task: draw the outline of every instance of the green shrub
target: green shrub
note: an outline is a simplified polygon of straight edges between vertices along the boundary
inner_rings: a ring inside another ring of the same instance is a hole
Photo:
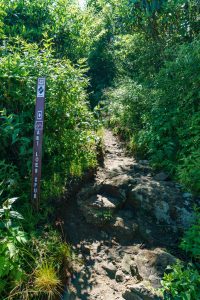
[[[2,47],[0,62],[0,69],[1,83],[0,87],[1,101],[3,106],[1,131],[2,137],[0,160],[4,161],[4,165],[9,164],[16,168],[21,181],[26,181],[28,186],[31,173],[32,147],[33,125],[35,98],[35,86],[37,77],[45,75],[47,79],[47,86],[45,116],[44,142],[43,149],[43,187],[44,193],[49,197],[60,194],[68,176],[73,175],[81,176],[84,170],[91,167],[95,167],[96,163],[95,145],[96,141],[95,129],[95,123],[92,114],[88,109],[85,89],[89,83],[85,75],[85,66],[80,62],[76,68],[71,65],[70,61],[54,59],[51,50],[51,42],[41,52],[35,44],[31,45],[18,40],[7,45],[8,54],[4,54],[4,48]]]
[[[52,40],[53,44],[52,46],[54,50],[54,56],[58,58],[67,57],[72,61],[76,62],[81,58],[85,58],[88,54],[93,41],[92,36],[94,36],[96,32],[96,27],[99,27],[95,21],[94,15],[88,11],[87,13],[81,12],[79,5],[75,1],[51,0],[45,0],[41,1],[33,0],[25,0],[27,1],[17,0],[13,1],[1,0],[0,13],[0,37],[3,33],[8,37],[20,37],[28,43],[37,43],[39,46],[44,37]]]
[[[15,287],[26,275],[23,269],[23,260],[22,249],[24,248],[24,244],[27,242],[26,234],[25,233],[20,225],[19,220],[23,218],[17,211],[13,210],[12,206],[14,202],[15,202],[17,198],[12,198],[6,200],[3,204],[2,208],[0,210],[0,266],[1,264],[0,273],[0,295],[7,289],[11,289]]]
[[[185,264],[179,261],[173,266],[169,268],[168,272],[164,274],[163,281],[162,279],[163,292],[165,296],[164,299],[177,299],[183,300],[187,299],[194,300],[199,299],[200,295],[200,275],[198,267],[200,256],[200,214],[197,208],[196,210],[194,223],[191,226],[185,233],[180,246],[194,261],[193,265],[192,263]]]
[[[186,268],[182,263],[178,262],[177,264],[173,266],[170,273],[164,275],[162,282],[164,294],[164,299],[169,300],[194,300],[199,299],[200,295],[200,275],[198,271],[190,264],[188,264]]]
[[[199,99],[198,85],[199,87],[200,43],[197,39],[192,42],[177,46],[176,53],[173,53],[174,48],[165,50],[166,54],[171,59],[164,61],[158,70],[154,70],[148,71],[148,65],[146,71],[140,63],[140,60],[145,53],[141,52],[141,57],[130,52],[130,63],[135,64],[132,74],[135,79],[130,79],[130,75],[117,83],[115,87],[109,90],[104,94],[109,107],[110,121],[111,126],[115,127],[118,132],[120,131],[129,143],[131,149],[135,152],[144,155],[150,159],[155,168],[165,168],[171,175],[175,175],[187,188],[198,194],[200,190],[199,169],[200,171],[200,128],[199,124],[200,120]],[[136,35],[132,41],[138,51],[137,42],[142,43],[145,47],[145,41],[141,40],[138,42],[139,35]],[[122,55],[120,59],[126,64],[123,55],[119,52]],[[127,73],[125,67],[123,67],[125,74]],[[172,53],[171,57],[168,53]]]
[[[55,294],[59,294],[62,289],[62,283],[68,278],[69,274],[73,269],[73,266],[80,263],[71,246],[62,241],[62,239],[58,233],[49,226],[44,226],[42,229],[42,234],[37,230],[27,233],[25,233],[21,223],[23,221],[23,217],[14,209],[14,205],[17,198],[12,198],[5,200],[0,211],[0,290],[1,299],[6,299],[7,295],[11,299],[35,299],[35,296],[39,297],[46,296],[49,298]]]
[[[200,259],[200,214],[199,209],[197,209],[195,215],[195,219],[193,224],[186,232],[182,240],[180,247],[184,250],[191,256],[196,259]]]

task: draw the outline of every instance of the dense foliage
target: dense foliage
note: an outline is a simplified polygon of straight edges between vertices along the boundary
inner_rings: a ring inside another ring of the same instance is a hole
[[[52,39],[52,46],[55,51],[54,56],[60,58],[66,56],[73,61],[77,61],[78,59],[86,56],[89,50],[90,44],[88,29],[88,25],[91,20],[87,14],[81,13],[80,8],[75,4],[78,2],[71,0],[45,0],[41,1],[33,0],[23,0],[11,1],[3,0],[2,6],[4,7],[4,12],[5,14],[3,19],[4,27],[3,27],[5,35],[9,37],[15,37],[20,36],[29,43],[35,42],[40,44],[44,36]]]
[[[168,300],[175,299],[179,300],[186,299],[196,299],[200,298],[200,274],[198,266],[199,266],[200,252],[200,214],[197,209],[194,222],[190,229],[186,232],[180,246],[189,256],[192,261],[187,264],[182,263],[184,262],[179,261],[172,267],[167,270],[168,272],[164,274],[164,277],[162,281],[163,289],[164,299]]]
[[[88,81],[84,76],[84,66],[80,63],[79,67],[74,68],[68,60],[63,60],[55,59],[51,50],[45,41],[45,47],[41,52],[35,44],[30,45],[25,42],[18,41],[12,41],[12,44],[6,44],[6,52],[4,45],[1,49],[2,53],[0,62],[1,90],[3,108],[2,113],[2,125],[1,129],[2,141],[0,148],[1,150],[1,162],[2,168],[7,169],[14,174],[4,172],[0,175],[9,177],[8,179],[1,178],[1,183],[7,185],[10,181],[9,188],[11,194],[17,191],[12,186],[17,186],[21,188],[18,181],[20,178],[24,181],[27,176],[30,177],[32,153],[32,144],[33,124],[35,97],[35,88],[36,78],[41,74],[45,74],[47,78],[47,100],[45,114],[44,160],[44,166],[43,170],[44,180],[43,185],[45,186],[50,183],[47,193],[49,197],[53,196],[55,187],[59,188],[63,186],[66,180],[67,175],[71,174],[76,175],[81,175],[83,171],[89,167],[95,166],[95,156],[94,152],[95,138],[93,131],[95,128],[92,115],[87,108],[85,89]],[[51,193],[51,186],[54,186]],[[7,167],[10,163],[11,167]]]
[[[74,256],[69,246],[63,242],[64,236],[51,229],[53,217],[55,210],[51,203],[64,192],[66,183],[72,177],[80,177],[88,169],[95,168],[96,164],[97,123],[89,107],[87,92],[89,81],[86,75],[88,69],[84,57],[87,53],[90,46],[89,41],[89,35],[86,31],[88,16],[81,12],[78,6],[71,1],[24,1],[1,1],[0,6],[0,104],[0,133],[1,137],[0,152],[0,189],[1,193],[0,212],[0,298],[5,299],[8,295],[14,299],[30,299],[44,296],[49,299],[60,293],[69,276],[70,266]],[[46,95],[42,174],[41,209],[37,214],[32,210],[30,201],[34,114],[37,77],[46,76],[47,88]],[[55,222],[63,234],[62,221]],[[20,199],[15,202],[16,196]]]
[[[106,4],[102,1],[90,1],[100,16],[103,12],[107,32],[110,36],[109,43],[104,50],[106,54],[99,72],[108,66],[106,59],[113,63],[109,67],[109,73],[114,75],[109,83],[112,87],[105,92],[105,101],[108,105],[110,117],[110,125],[127,139],[134,153],[148,157],[156,168],[165,168],[169,174],[174,175],[189,189],[197,193],[200,191],[200,157],[199,138],[200,134],[199,91],[200,54],[199,29],[199,1],[135,1],[123,0],[120,6],[113,0]],[[94,63],[99,67],[98,60],[101,52]]]
[[[0,0],[0,133],[1,137],[0,152],[0,266],[0,294],[3,300],[9,295],[11,299],[29,299],[43,296],[50,298],[60,293],[63,284],[67,279],[65,270],[70,268],[70,263],[74,258],[72,251],[55,230],[46,225],[50,221],[54,208],[55,199],[64,193],[66,182],[73,177],[81,177],[86,169],[95,168],[97,163],[96,153],[98,121],[96,118],[101,110],[103,116],[107,115],[111,128],[126,139],[129,150],[136,155],[148,158],[155,168],[163,168],[183,184],[184,188],[198,194],[200,190],[200,117],[199,94],[200,55],[199,24],[200,6],[198,0],[120,0],[87,0],[87,9],[81,10],[76,0]],[[30,207],[30,190],[36,79],[40,76],[46,76],[47,82],[43,152],[41,209],[36,215]],[[165,276],[163,282],[168,299],[198,299],[199,275],[196,266],[177,264],[171,273]],[[197,222],[187,233],[182,243],[182,248],[190,254],[195,262],[199,260],[199,223]],[[62,231],[62,220],[56,223]],[[95,108],[95,115],[88,107]],[[184,296],[187,288],[191,290]],[[184,288],[184,277],[187,281]]]
[[[200,96],[199,92],[200,80],[200,41],[199,37],[200,21],[200,6],[198,1],[194,0],[187,1],[183,0],[138,1],[124,0],[120,1],[112,0],[108,2],[103,0],[96,1],[90,0],[88,6],[93,7],[95,14],[103,19],[107,40],[102,52],[99,43],[103,46],[103,42],[98,41],[99,52],[91,51],[93,57],[91,69],[96,80],[98,74],[102,74],[98,81],[99,85],[93,80],[94,96],[92,100],[96,102],[101,100],[99,107],[103,111],[102,115],[108,117],[110,126],[127,141],[128,148],[131,153],[149,159],[154,168],[163,169],[183,185],[183,190],[189,190],[198,195],[200,191]],[[163,293],[165,299],[187,299],[194,300],[200,298],[200,290],[199,257],[200,253],[199,242],[200,236],[199,221],[197,221],[186,234],[181,244],[182,249],[191,257],[191,263],[187,264],[179,262],[163,277]]]

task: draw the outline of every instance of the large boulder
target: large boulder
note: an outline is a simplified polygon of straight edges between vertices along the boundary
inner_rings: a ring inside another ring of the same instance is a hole
[[[172,255],[166,252],[159,248],[157,248],[153,250],[141,250],[134,258],[134,260],[137,266],[140,276],[145,280],[149,281],[149,282],[154,288],[158,288],[161,287],[161,280],[167,267],[167,266],[175,264],[176,260],[176,258]]]
[[[120,240],[132,240],[139,237],[145,241],[153,245],[159,244],[165,246],[169,246],[174,243],[178,242],[178,238],[182,236],[183,232],[190,226],[193,220],[193,207],[195,202],[191,195],[183,194],[177,184],[167,180],[168,178],[166,174],[162,172],[153,177],[150,172],[151,170],[149,166],[144,164],[133,164],[128,171],[124,171],[121,166],[120,172],[114,173],[106,171],[104,175],[103,181],[97,181],[95,185],[90,185],[83,189],[78,193],[77,200],[78,205],[87,223],[102,227]]]
[[[126,300],[160,300],[163,298],[157,294],[159,293],[157,292],[150,287],[148,289],[147,285],[143,283],[138,283],[140,284],[134,284],[126,289],[126,290],[123,294],[123,298]]]
[[[150,177],[146,176],[142,176],[137,179],[137,184],[131,188],[128,194],[128,202],[129,204],[139,216],[145,216],[145,220],[152,222],[153,221],[155,225],[163,225],[170,226],[171,230],[178,232],[180,229],[183,230],[189,227],[192,222],[193,218],[193,214],[192,209],[193,203],[191,198],[191,205],[188,205],[188,201],[184,201],[182,194],[178,188],[172,182],[162,181],[158,181],[154,180]]]
[[[125,209],[118,211],[113,218],[111,223],[110,224],[110,228],[109,228],[113,236],[114,236],[118,239],[116,240],[120,240],[121,242],[125,240],[129,240],[129,241],[136,237],[138,233],[138,225],[134,219],[134,214],[129,210],[123,210]]]
[[[116,275],[117,270],[116,266],[112,263],[111,262],[107,263],[107,262],[103,264],[102,267],[107,273],[108,276],[112,279],[116,278],[115,277],[115,273]]]
[[[102,226],[107,223],[108,223],[112,220],[114,213],[122,207],[126,200],[126,196],[124,190],[119,188],[114,185],[108,184],[102,184],[98,185],[90,186],[86,189],[86,188],[82,189],[77,198],[77,202],[81,211],[86,219],[87,222],[94,224],[98,226]]]

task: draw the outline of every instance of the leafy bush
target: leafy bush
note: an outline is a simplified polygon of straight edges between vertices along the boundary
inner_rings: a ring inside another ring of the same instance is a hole
[[[197,193],[200,191],[200,182],[199,178],[200,162],[199,117],[199,95],[198,91],[199,81],[199,72],[200,58],[199,54],[200,44],[198,39],[177,47],[176,54],[171,55],[171,60],[165,61],[158,71],[153,70],[149,71],[144,69],[140,62],[144,54],[134,56],[135,48],[131,54],[130,63],[133,67],[132,77],[137,77],[133,79],[129,77],[117,82],[116,87],[105,93],[110,113],[110,123],[119,129],[130,143],[133,150],[149,157],[153,165],[157,168],[165,168],[169,173],[173,174],[189,189]],[[131,43],[136,43],[136,49],[139,51],[137,47],[137,39],[140,35],[136,35]],[[173,48],[166,50],[166,53],[173,52]],[[139,43],[145,43],[145,41],[140,40]],[[124,66],[124,71],[126,74],[126,69]]]
[[[105,30],[111,35],[103,49],[111,49],[111,51],[98,52],[98,47],[96,51],[102,62],[97,71],[102,70],[107,57],[112,64],[103,73],[99,81],[106,80],[101,87],[93,86],[99,97],[106,87],[111,85],[104,94],[103,98],[109,106],[110,118],[110,124],[127,139],[130,149],[150,159],[155,168],[165,168],[167,172],[173,175],[189,189],[198,194],[200,189],[199,171],[200,167],[199,156],[200,151],[199,130],[199,68],[200,64],[199,21],[199,4],[195,1],[134,1],[122,0],[119,6],[117,1],[113,0],[108,3],[104,0],[98,1],[89,0],[89,6],[95,10],[95,14],[104,20]],[[92,68],[97,67],[95,59],[91,64]],[[112,80],[109,79],[109,74],[112,74]]]
[[[3,206],[1,210],[0,254],[1,267],[0,274],[0,293],[4,300],[8,295],[12,299],[35,299],[35,297],[49,297],[60,289],[62,280],[66,281],[67,276],[66,271],[72,269],[72,261],[77,260],[70,246],[63,242],[61,237],[51,229],[43,228],[47,222],[52,223],[52,218],[47,218],[53,213],[54,207],[46,204],[53,198],[59,197],[63,194],[67,180],[71,177],[81,177],[85,170],[97,167],[96,146],[98,139],[96,132],[98,124],[89,108],[86,91],[89,84],[89,80],[86,75],[88,71],[85,58],[93,42],[90,38],[92,34],[98,31],[95,24],[90,27],[91,18],[96,18],[89,12],[84,14],[75,2],[59,0],[31,1],[12,1],[2,0],[0,4],[0,103],[0,133],[1,137],[0,152],[0,201]],[[35,96],[35,92],[37,77],[45,76],[47,83],[43,151],[41,204],[43,208],[36,215],[30,206],[30,192]],[[27,217],[17,222],[10,222],[21,215],[11,208],[6,208],[5,199],[20,195],[20,200],[17,204],[17,210]],[[74,66],[69,58],[77,64]]]
[[[0,36],[1,34],[1,29],[7,37],[19,37],[19,36],[29,43],[35,43],[40,44],[44,37],[47,39],[51,39],[53,43],[54,55],[55,57],[60,58],[66,57],[76,63],[79,59],[87,56],[93,42],[92,36],[94,36],[96,32],[96,24],[94,15],[88,11],[87,13],[82,12],[79,6],[75,1],[51,0],[45,0],[41,1],[33,0],[25,0],[27,1],[18,0],[12,1],[2,0],[2,13],[0,12],[0,21],[2,20],[2,27],[0,22]]]
[[[70,246],[63,242],[61,237],[51,229],[43,228],[44,224],[53,222],[48,217],[53,213],[54,207],[46,204],[50,199],[61,196],[65,189],[65,184],[70,177],[81,177],[85,170],[95,168],[97,163],[96,152],[98,122],[94,119],[93,114],[89,109],[86,91],[90,82],[86,75],[88,69],[85,58],[93,42],[90,38],[93,33],[101,31],[100,26],[91,25],[91,20],[96,18],[89,12],[84,14],[75,2],[59,0],[31,1],[12,1],[2,0],[0,4],[0,104],[0,133],[1,137],[0,152],[0,192],[2,208],[0,212],[1,229],[0,234],[0,293],[4,300],[8,295],[12,299],[35,299],[35,297],[50,297],[59,291],[62,284],[67,278],[66,270],[72,270],[72,262],[77,259]],[[37,77],[45,76],[47,82],[43,152],[41,204],[44,208],[36,215],[30,206],[30,192],[35,96],[35,92]],[[17,203],[17,212],[12,207],[15,195],[19,195],[21,200]],[[17,220],[21,216],[18,211],[27,217],[23,219]],[[72,65],[70,59],[77,65]]]
[[[0,291],[1,299],[5,299],[9,294],[9,299],[19,299],[19,294],[21,299],[32,299],[36,296],[40,297],[45,295],[49,299],[60,293],[63,287],[63,283],[68,279],[73,269],[73,264],[80,263],[76,255],[68,244],[64,243],[58,233],[52,230],[51,227],[45,226],[42,235],[35,231],[28,234],[24,232],[21,222],[24,218],[13,207],[17,198],[12,198],[5,200],[2,207],[0,210],[0,262],[1,266],[0,273]]]
[[[18,40],[13,42],[13,45],[8,44],[9,50],[9,54],[4,54],[4,49],[2,46],[2,55],[0,61],[0,75],[2,79],[0,88],[2,104],[4,108],[2,112],[2,138],[0,159],[4,161],[4,165],[16,166],[22,181],[30,182],[25,178],[30,177],[31,168],[32,150],[33,123],[35,99],[35,88],[36,78],[42,74],[46,74],[47,82],[46,104],[45,115],[45,123],[43,173],[43,189],[48,197],[60,194],[68,176],[71,174],[80,176],[84,170],[91,167],[95,167],[96,163],[95,144],[95,123],[91,112],[88,111],[85,89],[87,87],[88,81],[84,75],[85,71],[85,67],[83,63],[79,62],[79,67],[74,68],[68,60],[61,60],[54,59],[51,49],[51,42],[41,52],[35,44],[31,45]]]
[[[200,256],[200,215],[198,209],[196,209],[195,218],[193,225],[186,231],[182,240],[180,247],[193,259],[194,263],[185,264],[179,261],[173,266],[169,268],[167,273],[165,273],[162,281],[163,289],[162,289],[165,296],[164,299],[178,299],[182,300],[187,299],[194,300],[199,299],[200,295],[200,274],[198,269],[198,265]]]
[[[184,300],[188,299],[193,300],[199,299],[200,295],[200,275],[198,271],[190,264],[185,268],[183,264],[179,262],[175,265],[174,265],[170,273],[164,275],[162,282],[164,294],[164,299],[169,300]]]
[[[180,247],[184,250],[195,259],[200,259],[200,213],[198,209],[196,210],[195,219],[193,225],[187,230],[182,240]]]
[[[3,206],[0,210],[0,263],[1,267],[0,272],[0,294],[8,288],[10,289],[14,287],[16,283],[21,281],[24,276],[25,278],[25,272],[22,267],[23,265],[23,259],[21,255],[23,251],[24,245],[27,241],[26,235],[19,223],[18,220],[22,219],[22,216],[17,212],[12,209],[13,204],[17,198],[7,199],[3,204]]]

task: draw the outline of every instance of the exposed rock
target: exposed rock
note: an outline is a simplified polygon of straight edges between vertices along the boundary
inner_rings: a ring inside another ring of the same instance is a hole
[[[109,277],[113,279],[115,278],[115,274],[117,270],[115,265],[112,263],[104,263],[102,266],[102,267],[107,273]]]
[[[139,163],[141,164],[148,165],[149,163],[149,161],[147,160],[140,160]]]
[[[125,278],[124,277],[124,272],[123,274],[122,270],[118,270],[115,275],[115,278],[117,282],[123,282]]]
[[[90,245],[84,244],[82,244],[81,247],[82,253],[88,255],[90,255],[90,251],[91,249]]]
[[[105,180],[104,185],[106,184],[111,187],[114,186],[118,188],[124,189],[126,190],[128,186],[128,184],[132,182],[133,179],[132,176],[129,175],[125,173],[123,174],[121,174],[116,176],[116,175],[111,178],[107,178],[109,179]]]
[[[93,242],[92,247],[93,250],[98,253],[99,251],[100,253],[101,247],[101,243],[97,241],[98,242]]]
[[[130,265],[130,268],[132,276],[137,278],[138,280],[142,280],[142,277],[140,276],[136,262],[132,261]]]
[[[188,198],[191,199],[192,198],[192,194],[187,192],[185,193],[183,193],[183,198],[187,198],[186,199]]]
[[[142,176],[135,187],[133,187],[128,196],[128,202],[133,208],[137,213],[138,219],[142,219],[145,214],[145,220],[151,222],[149,223],[155,222],[162,225],[171,226],[171,230],[176,233],[181,232],[185,229],[191,224],[193,217],[192,207],[189,206],[184,203],[181,192],[173,185],[170,184],[170,182],[161,181],[159,182],[147,177]]]
[[[129,219],[125,217],[123,217],[123,214],[118,214],[115,218],[111,223],[110,225],[113,233],[117,239],[129,239],[129,240],[133,239],[136,235],[138,231],[138,224],[137,224],[132,220]]]
[[[179,220],[181,224],[183,227],[184,228],[188,228],[193,222],[194,218],[194,214],[185,207],[181,207],[175,206],[176,211],[179,216]],[[176,227],[179,227],[179,223],[178,226]]]
[[[157,288],[161,286],[160,282],[168,265],[172,265],[176,262],[176,258],[172,255],[164,251],[159,248],[158,248],[154,250],[143,250],[138,253],[135,257],[135,262],[137,266],[139,273],[142,277],[145,280],[149,280],[151,283],[153,287]]]
[[[131,274],[131,267],[130,267],[132,263],[132,260],[130,255],[126,254],[125,254],[122,260],[121,267],[122,267],[122,271],[126,274]]]
[[[78,195],[77,201],[80,209],[85,217],[88,223],[91,223],[96,225],[101,226],[110,221],[114,212],[122,207],[126,199],[124,190],[117,188],[113,185],[109,184],[102,184],[98,186],[91,186],[87,189],[83,189]]]
[[[165,172],[161,172],[157,174],[156,174],[154,178],[156,179],[154,180],[163,181],[170,179],[169,178],[169,174],[163,173]]]
[[[161,281],[162,277],[159,277],[155,275],[150,275],[148,279],[149,279],[149,281],[154,288],[160,288],[161,286]]]
[[[148,164],[148,161],[140,161],[137,163],[130,158],[123,156],[119,157],[119,152],[123,154],[122,150],[116,149],[113,143],[114,150],[105,161],[105,168],[100,169],[95,184],[81,190],[78,195],[77,200],[80,209],[85,218],[87,223],[101,227],[111,235],[112,234],[119,240],[132,240],[139,235],[146,241],[152,245],[158,242],[163,245],[170,245],[171,242],[176,240],[191,223],[193,219],[192,204],[192,198],[185,194],[185,199],[181,191],[176,186],[176,184],[170,181],[166,181],[169,175],[161,172],[152,178],[150,174],[151,169]]]
[[[157,292],[150,288],[146,288],[148,287],[142,283],[140,284],[136,284],[128,288],[123,294],[123,298],[126,300],[160,300],[162,299],[158,294]]]
[[[111,132],[106,130],[105,135],[105,156],[104,165],[98,168],[94,184],[89,184],[78,193],[77,202],[72,197],[71,206],[67,206],[66,226],[68,230],[67,235],[72,244],[78,244],[80,258],[85,258],[84,266],[79,269],[74,270],[75,274],[71,281],[76,288],[76,299],[119,300],[142,300],[161,300],[155,289],[160,288],[160,283],[167,266],[175,263],[177,258],[157,247],[165,245],[174,246],[176,239],[181,236],[181,232],[190,225],[192,218],[192,209],[194,202],[191,194],[182,192],[182,187],[169,180],[168,175],[162,172],[154,176],[154,172],[149,165],[148,161],[141,161],[137,162],[132,158],[127,156],[125,152]],[[150,245],[152,250],[148,250]]]

